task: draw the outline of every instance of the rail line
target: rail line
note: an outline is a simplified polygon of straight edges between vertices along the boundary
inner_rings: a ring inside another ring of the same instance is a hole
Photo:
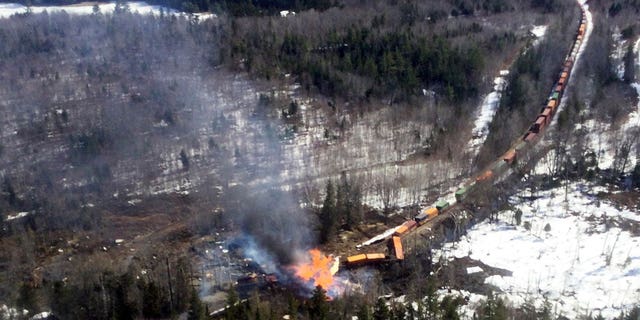
[[[573,43],[569,52],[563,60],[562,69],[543,107],[533,123],[520,137],[513,142],[508,150],[478,174],[463,182],[461,187],[455,193],[455,200],[446,201],[446,196],[421,212],[411,219],[394,228],[393,232],[375,242],[386,241],[389,249],[389,254],[379,252],[365,253],[349,256],[341,263],[347,267],[358,267],[392,261],[400,261],[404,259],[404,253],[402,239],[409,234],[418,230],[437,217],[448,213],[454,208],[458,207],[472,191],[480,188],[504,176],[517,162],[518,156],[523,156],[534,147],[544,133],[558,111],[575,65],[586,34],[589,28],[586,9],[583,3],[578,2],[581,9],[581,20]]]

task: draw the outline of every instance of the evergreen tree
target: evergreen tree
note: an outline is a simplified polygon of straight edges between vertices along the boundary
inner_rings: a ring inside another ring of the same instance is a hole
[[[242,314],[241,310],[242,306],[239,304],[239,300],[238,295],[235,288],[231,288],[227,293],[227,302],[226,319],[240,319]]]
[[[358,320],[370,320],[372,319],[372,315],[369,306],[366,304],[362,304],[359,309],[357,313]]]
[[[24,282],[20,285],[18,298],[16,302],[17,307],[21,309],[27,310],[31,313],[35,313],[38,310],[37,305],[37,291],[29,284]]]
[[[482,315],[481,319],[486,320],[507,320],[507,309],[505,305],[503,300],[499,298],[494,296],[493,293],[489,293],[487,300],[480,306],[481,313]]]
[[[324,244],[328,242],[334,235],[336,231],[337,227],[336,204],[335,197],[335,193],[333,184],[330,180],[326,187],[326,194],[320,214],[320,242]]]
[[[185,171],[188,171],[190,166],[190,163],[187,155],[184,149],[182,149],[180,153],[180,160]]]
[[[451,296],[445,296],[440,304],[441,307],[440,310],[443,319],[454,320],[459,320],[460,316],[457,310],[458,306],[463,303],[460,298],[455,298]]]
[[[329,306],[327,301],[328,299],[326,295],[326,291],[320,286],[316,286],[311,299],[309,307],[309,313],[310,319],[315,320],[323,320],[327,319],[329,310]]]
[[[205,311],[205,309],[203,305],[198,296],[198,294],[194,287],[191,293],[191,297],[189,305],[188,316],[188,320],[201,320],[206,318]]]
[[[150,282],[144,286],[143,297],[143,315],[147,318],[159,318],[165,315],[162,311],[165,300],[162,293],[161,288],[157,286],[154,282]]]
[[[406,318],[407,311],[407,307],[403,304],[402,303],[398,303],[393,306],[392,313],[392,319],[397,320],[405,320]]]
[[[379,298],[374,308],[373,319],[376,320],[386,320],[390,319],[390,311],[383,298]]]

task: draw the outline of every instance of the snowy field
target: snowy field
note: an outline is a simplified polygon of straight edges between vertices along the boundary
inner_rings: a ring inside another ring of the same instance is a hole
[[[552,304],[554,312],[573,319],[590,311],[608,318],[618,316],[621,310],[630,308],[640,300],[640,237],[622,229],[620,225],[640,225],[640,214],[633,210],[617,208],[611,203],[597,198],[596,194],[605,189],[582,182],[570,184],[566,195],[564,186],[540,192],[524,191],[510,198],[515,210],[499,212],[499,221],[494,223],[483,222],[475,226],[456,243],[448,243],[436,253],[436,259],[446,260],[465,257],[481,261],[490,266],[509,270],[514,273],[510,277],[492,276],[485,279],[485,283],[497,287],[514,307],[522,305],[526,299],[534,299],[541,304],[546,297]],[[514,217],[517,210],[522,211],[521,224],[517,225]]]
[[[62,6],[33,6],[29,7],[16,3],[0,3],[0,18],[7,18],[15,14],[24,14],[30,9],[32,13],[53,12],[65,12],[69,14],[83,15],[92,14],[94,11],[94,3],[82,3],[74,5]],[[137,2],[127,2],[130,11],[135,13],[144,14],[153,14],[158,15],[162,13],[167,14],[182,14],[176,10],[156,5],[151,5],[145,2],[135,1]],[[109,3],[98,3],[97,6],[101,13],[113,13],[116,6],[116,2],[111,2]],[[194,14],[200,18],[208,18],[214,16],[210,14]]]

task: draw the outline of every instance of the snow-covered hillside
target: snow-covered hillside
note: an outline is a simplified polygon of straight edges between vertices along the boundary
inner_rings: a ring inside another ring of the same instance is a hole
[[[117,7],[114,1],[109,3],[83,3],[74,5],[60,6],[32,6],[28,7],[17,3],[0,3],[0,18],[7,18],[16,14],[23,14],[29,12],[33,13],[52,12],[65,12],[69,14],[92,14],[97,9],[102,13],[113,13]],[[135,1],[126,3],[128,9],[132,12],[142,14],[152,14],[156,15],[165,14],[182,14],[176,10],[157,5],[152,5],[142,1]],[[203,14],[194,14],[200,18],[208,18],[214,15],[205,13]]]
[[[640,216],[637,208],[621,208],[609,201],[600,199],[599,192],[607,193],[606,189],[582,181],[544,191],[525,190],[509,199],[514,209],[500,212],[498,222],[483,222],[475,226],[457,242],[445,244],[435,255],[442,261],[465,257],[481,261],[487,265],[512,271],[512,276],[490,276],[485,279],[485,283],[497,287],[506,299],[515,306],[520,306],[528,299],[534,299],[540,304],[546,299],[552,303],[553,311],[573,319],[590,311],[608,318],[619,315],[621,310],[632,307],[640,298],[640,236],[638,228]],[[522,214],[520,225],[515,217],[519,210]]]

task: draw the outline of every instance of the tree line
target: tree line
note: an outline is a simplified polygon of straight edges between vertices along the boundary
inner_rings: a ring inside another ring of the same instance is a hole
[[[340,32],[332,31],[325,35],[326,41],[320,43],[312,41],[306,36],[292,32],[279,36],[272,30],[256,31],[243,36],[232,37],[228,58],[234,61],[243,57],[245,68],[250,72],[266,78],[276,77],[280,71],[293,72],[306,88],[314,87],[324,94],[331,96],[347,96],[352,95],[354,84],[350,83],[353,77],[362,78],[369,83],[365,93],[367,97],[374,95],[380,97],[389,95],[408,96],[417,94],[421,88],[436,87],[438,92],[453,102],[474,96],[478,91],[479,79],[483,70],[485,51],[480,46],[472,44],[465,48],[455,47],[444,37],[435,35],[431,37],[418,36],[407,30],[384,33],[377,32],[369,27],[358,27],[354,26]]]
[[[325,10],[338,4],[336,0],[149,0],[148,3],[155,4],[191,13],[194,12],[205,12],[228,13],[234,16],[274,15],[283,10],[297,11],[310,9]],[[18,2],[28,6],[33,5],[41,6],[58,5],[70,5],[84,2],[80,0],[19,0]]]

